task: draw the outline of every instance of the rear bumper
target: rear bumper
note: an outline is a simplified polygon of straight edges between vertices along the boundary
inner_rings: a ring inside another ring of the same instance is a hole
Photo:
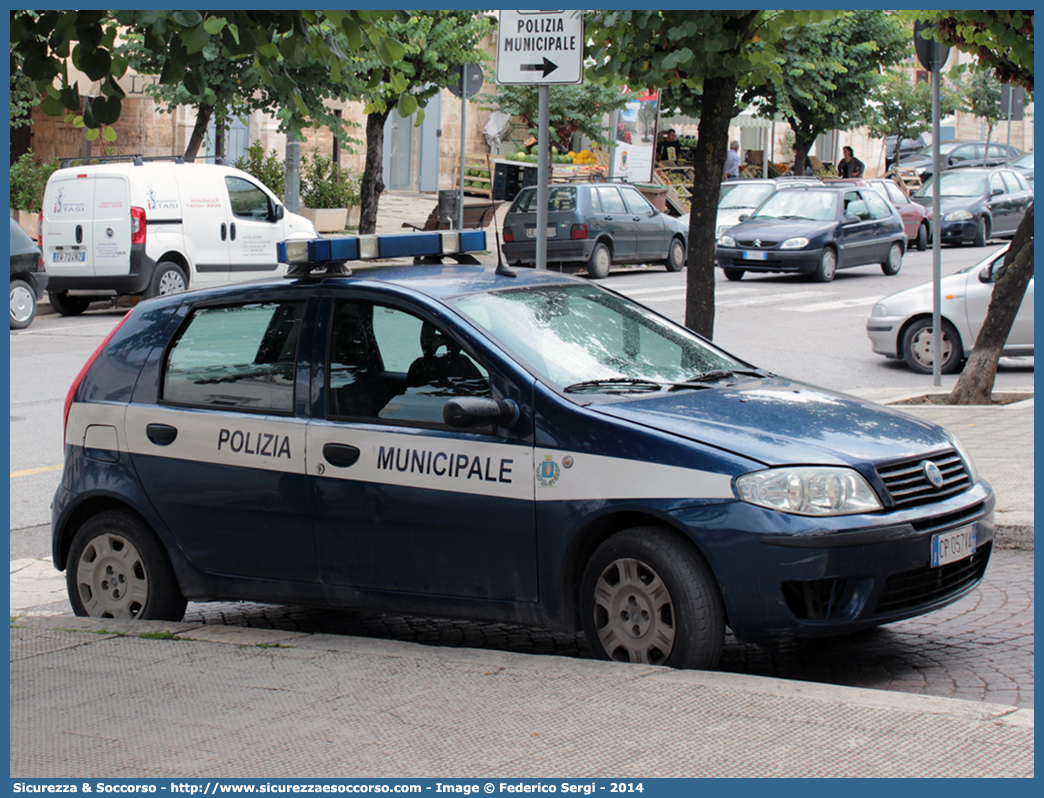
[[[55,293],[63,293],[68,291],[101,296],[142,294],[150,283],[156,265],[155,261],[146,255],[142,245],[132,246],[128,273],[123,275],[92,275],[66,276],[58,274],[49,274],[48,291]]]
[[[588,262],[596,242],[592,239],[571,240],[553,240],[549,239],[547,243],[547,260],[551,262]],[[524,242],[502,243],[504,258],[509,262],[536,263],[536,242],[528,240]]]

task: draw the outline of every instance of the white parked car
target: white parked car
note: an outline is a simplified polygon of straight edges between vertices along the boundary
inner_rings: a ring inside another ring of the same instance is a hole
[[[942,355],[941,372],[956,373],[972,350],[986,316],[992,293],[1008,247],[1004,246],[979,263],[941,279]],[[920,373],[932,373],[933,363],[933,303],[932,282],[902,291],[885,298],[874,306],[866,328],[874,351],[887,357],[904,359],[911,369]],[[1033,279],[1031,279],[1002,354],[1006,356],[1034,356],[1034,340]]]
[[[716,223],[716,236],[720,236],[726,230],[738,224],[742,215],[749,215],[765,200],[778,190],[798,186],[819,185],[820,181],[813,178],[784,178],[775,179],[736,179],[725,181],[721,185]]]

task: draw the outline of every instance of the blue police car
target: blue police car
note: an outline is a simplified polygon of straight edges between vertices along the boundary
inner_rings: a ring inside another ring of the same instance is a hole
[[[65,407],[65,469],[53,506],[53,557],[77,614],[104,618],[181,619],[187,601],[238,600],[376,609],[584,630],[596,654],[614,660],[708,669],[719,663],[726,625],[743,641],[766,641],[845,633],[926,613],[969,594],[985,573],[994,533],[994,495],[956,439],[942,428],[892,410],[786,379],[751,366],[649,309],[582,279],[543,271],[508,273],[473,265],[422,265],[237,285],[158,298],[137,305],[101,345],[69,391]]]

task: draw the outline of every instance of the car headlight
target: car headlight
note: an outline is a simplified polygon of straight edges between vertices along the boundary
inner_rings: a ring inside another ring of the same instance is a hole
[[[780,512],[809,516],[832,516],[870,512],[882,509],[881,503],[865,479],[852,468],[817,466],[776,468],[748,473],[736,478],[735,483],[740,497],[743,501]]]
[[[966,210],[958,210],[945,215],[944,218],[945,221],[956,221],[969,220],[973,218],[973,214]]]
[[[948,433],[954,447],[963,460],[965,464],[969,476],[973,484],[979,482],[979,474],[975,465],[969,453],[957,437],[951,433]]]
[[[735,239],[733,237],[726,235],[722,235],[718,240],[718,245],[726,247],[735,247],[736,245]]]
[[[810,240],[801,236],[796,238],[791,238],[786,240],[781,244],[780,249],[800,249],[808,246]]]

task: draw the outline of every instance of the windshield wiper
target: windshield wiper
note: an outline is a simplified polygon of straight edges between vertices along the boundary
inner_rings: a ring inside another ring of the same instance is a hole
[[[811,220],[814,220],[810,217],[807,217],[799,215],[784,215],[778,218],[785,219]]]
[[[701,373],[688,379],[685,383],[694,383],[711,382],[738,375],[761,377],[769,376],[768,373],[758,369],[749,369],[739,368],[737,369],[717,369]]]
[[[655,381],[637,378],[615,377],[583,381],[567,386],[563,391],[567,393],[575,393],[592,392],[600,392],[596,389],[609,389],[616,388],[619,393],[660,391],[669,386]]]

